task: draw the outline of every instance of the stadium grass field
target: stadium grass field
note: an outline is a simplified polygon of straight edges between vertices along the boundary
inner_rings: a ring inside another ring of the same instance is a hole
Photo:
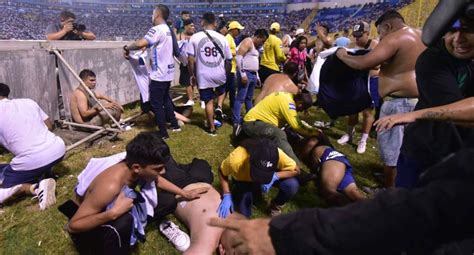
[[[136,120],[136,124],[133,129],[119,135],[120,140],[115,142],[97,142],[88,148],[82,146],[68,153],[62,163],[55,167],[55,174],[59,176],[56,190],[57,204],[45,211],[39,211],[38,203],[28,197],[20,198],[6,204],[0,213],[0,254],[77,254],[68,235],[63,229],[67,221],[65,217],[57,210],[57,206],[72,197],[77,175],[81,172],[91,157],[97,157],[106,156],[123,151],[127,142],[133,138],[138,132],[157,129],[147,116],[141,116]],[[204,112],[196,103],[192,117],[193,122],[184,126],[183,130],[178,133],[170,133],[171,138],[167,141],[176,160],[181,163],[190,163],[194,157],[205,159],[211,164],[215,177],[220,163],[233,148],[230,144],[231,125],[225,123],[218,131],[218,136],[212,137],[206,134],[203,129]],[[374,177],[373,172],[382,172],[382,167],[376,147],[376,142],[373,137],[369,138],[366,153],[362,155],[355,153],[356,145],[350,145],[340,146],[334,141],[342,135],[345,129],[346,118],[339,118],[334,127],[325,131],[337,149],[346,154],[354,167],[356,181],[359,186],[374,186],[378,184]],[[135,249],[134,254],[179,254],[158,231],[158,224],[150,224],[147,228],[147,240]],[[313,182],[306,186],[302,187],[296,196],[284,207],[284,212],[291,212],[302,208],[321,207],[327,207],[319,195]],[[301,114],[301,118],[309,123],[319,120],[329,120],[326,115],[313,107],[308,114]],[[254,210],[253,217],[264,217],[266,206],[262,201]],[[0,153],[0,162],[8,162],[11,158],[11,154]],[[139,112],[139,107],[131,106],[126,111],[127,116]],[[266,197],[266,203],[276,194],[276,189],[272,189]],[[213,185],[220,190],[216,177]],[[359,133],[354,140],[358,141],[360,137]],[[170,216],[173,221],[178,222],[174,217]],[[180,223],[181,229],[185,227]],[[224,108],[225,113],[228,109]]]

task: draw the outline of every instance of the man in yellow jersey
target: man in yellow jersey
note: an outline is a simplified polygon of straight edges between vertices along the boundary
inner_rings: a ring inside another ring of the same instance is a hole
[[[280,149],[278,149],[274,142],[266,138],[246,139],[235,149],[229,155],[222,163],[219,169],[219,176],[220,182],[223,192],[223,198],[218,209],[218,216],[225,219],[233,210],[234,202],[237,206],[236,210],[248,218],[252,215],[253,197],[260,192],[267,193],[272,186],[276,186],[280,189],[278,194],[272,201],[269,208],[269,212],[273,217],[281,213],[282,206],[296,194],[299,188],[298,181],[294,177],[298,175],[299,171],[295,161],[288,156]],[[230,189],[229,180],[229,176],[232,177],[232,190]]]
[[[226,38],[229,44],[231,50],[232,56],[232,66],[231,73],[227,75],[226,84],[225,83],[226,93],[229,97],[229,103],[230,109],[233,109],[235,98],[235,86],[236,64],[236,47],[235,38],[241,33],[239,32],[245,28],[238,22],[236,21],[231,21],[228,26],[228,32]],[[215,111],[219,111],[218,107]]]
[[[281,47],[283,42],[275,35],[280,31],[280,24],[275,22],[271,24],[270,30],[270,34],[268,38],[263,47],[263,53],[261,59],[260,67],[259,71],[259,75],[262,85],[267,77],[275,73],[279,73],[279,65],[285,61],[286,57]]]
[[[244,134],[252,138],[263,137],[269,138],[275,142],[277,146],[300,165],[300,162],[288,142],[285,132],[280,129],[287,124],[296,132],[306,137],[319,136],[320,130],[301,122],[296,112],[307,110],[312,104],[312,99],[310,93],[306,91],[294,95],[287,92],[275,92],[267,96],[256,105],[245,115],[242,130]]]

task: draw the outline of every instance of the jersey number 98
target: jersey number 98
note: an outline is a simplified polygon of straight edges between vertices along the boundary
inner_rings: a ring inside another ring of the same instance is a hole
[[[212,55],[213,57],[217,57],[218,54],[216,48],[214,47],[206,47],[205,46],[204,51],[206,57],[210,57]]]

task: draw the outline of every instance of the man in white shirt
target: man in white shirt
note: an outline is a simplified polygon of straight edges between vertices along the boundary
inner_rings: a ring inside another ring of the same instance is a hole
[[[181,131],[175,116],[173,104],[169,92],[171,82],[174,78],[175,67],[175,63],[173,55],[173,33],[166,22],[169,16],[170,12],[167,6],[160,4],[154,10],[152,20],[154,25],[143,38],[130,44],[124,46],[124,52],[125,58],[128,59],[130,50],[138,50],[144,47],[151,47],[151,57],[152,63],[150,76],[151,82],[149,86],[150,100],[152,110],[155,115],[156,121],[159,128],[160,135],[165,139],[169,138],[166,126],[166,120],[170,121],[172,132]]]
[[[54,204],[56,200],[55,195],[56,181],[51,178],[40,180],[45,176],[51,176],[52,167],[61,161],[65,153],[65,145],[62,139],[50,132],[52,128],[52,122],[39,106],[32,99],[8,99],[10,89],[6,84],[0,83],[0,144],[15,156],[9,164],[0,164],[0,204],[12,196],[22,194],[30,194],[38,196],[40,209],[44,210]]]
[[[232,56],[228,42],[223,35],[215,31],[217,26],[215,17],[213,13],[204,13],[202,20],[202,26],[204,30],[197,33],[192,36],[188,45],[187,51],[188,55],[188,67],[191,78],[191,83],[193,86],[197,83],[201,100],[206,103],[205,110],[209,129],[208,132],[211,136],[216,136],[216,129],[214,123],[214,100],[217,96],[218,100],[218,107],[222,107],[225,96],[225,86],[226,78],[225,61],[232,61]]]

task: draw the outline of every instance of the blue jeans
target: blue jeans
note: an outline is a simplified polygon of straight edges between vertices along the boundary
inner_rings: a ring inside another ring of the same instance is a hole
[[[233,201],[237,208],[238,212],[239,212],[248,218],[251,216],[252,212],[253,197],[258,195],[261,191],[259,185],[253,182],[246,182],[233,180],[233,187],[232,191]],[[274,186],[278,187],[279,191],[277,197],[272,201],[278,205],[283,205],[293,197],[297,192],[299,188],[299,183],[295,177],[285,179],[275,182]]]
[[[155,116],[156,121],[159,128],[160,135],[163,137],[167,137],[168,135],[166,125],[166,120],[169,120],[172,127],[175,128],[179,128],[176,118],[174,114],[174,107],[169,92],[171,81],[165,82],[161,82],[152,80],[149,86],[150,98],[150,102],[151,108]]]
[[[241,76],[239,72],[237,75],[237,94],[235,102],[233,108],[232,107],[233,112],[233,116],[234,124],[242,124],[240,115],[241,111],[241,106],[245,103],[247,113],[253,106],[253,100],[254,90],[257,82],[257,78],[256,73],[248,72],[250,71],[245,71],[248,79],[247,84],[244,86],[241,81]]]
[[[231,109],[233,108],[235,101],[235,92],[236,94],[235,85],[235,77],[236,77],[235,73],[231,73],[227,75],[226,76],[225,91],[228,92],[229,100],[229,105]]]

